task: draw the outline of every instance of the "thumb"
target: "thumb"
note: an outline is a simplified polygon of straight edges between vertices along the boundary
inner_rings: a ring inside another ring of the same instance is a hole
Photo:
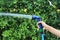
[[[42,21],[40,21],[37,23],[37,27],[40,28],[39,25],[40,24],[42,24]]]

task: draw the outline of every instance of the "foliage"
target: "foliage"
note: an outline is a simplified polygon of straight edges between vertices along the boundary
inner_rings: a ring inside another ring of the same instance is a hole
[[[53,26],[55,28],[60,29],[60,5],[59,7],[60,3],[60,0],[49,0],[53,3],[51,4],[55,4],[53,5],[57,7],[54,7],[50,6],[48,1],[46,0],[0,0],[0,12],[5,12],[16,13],[23,14],[36,15],[41,16],[42,20],[44,21],[49,25]],[[37,31],[36,23],[37,23],[35,20],[25,19],[14,17],[0,16],[0,40],[41,40],[41,39],[39,35],[40,35],[39,31]],[[48,32],[46,32],[46,38],[44,39],[49,40],[58,40],[56,36]]]

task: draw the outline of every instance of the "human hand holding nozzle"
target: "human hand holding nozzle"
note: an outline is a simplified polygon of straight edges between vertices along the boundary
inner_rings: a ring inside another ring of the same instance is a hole
[[[42,24],[43,28],[43,29],[47,30],[53,34],[59,37],[60,37],[60,30],[58,30],[48,25],[44,22],[43,21],[39,21],[37,24]],[[39,25],[37,26],[39,30],[40,29]]]
[[[40,20],[37,24],[38,30],[40,28],[38,24],[42,24],[44,30],[47,26],[47,24],[45,22],[41,21]]]

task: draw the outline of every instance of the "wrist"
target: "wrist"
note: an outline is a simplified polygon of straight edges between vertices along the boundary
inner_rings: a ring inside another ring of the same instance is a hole
[[[49,25],[45,25],[45,29],[48,30],[49,30],[50,25],[49,27]]]

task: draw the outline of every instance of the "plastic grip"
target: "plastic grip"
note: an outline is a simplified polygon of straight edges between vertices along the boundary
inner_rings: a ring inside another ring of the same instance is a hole
[[[40,28],[40,32],[43,33],[43,27],[41,23],[38,24]],[[36,20],[38,21],[38,22],[42,20],[40,18]]]
[[[44,28],[43,27],[41,23],[38,24],[40,28]],[[38,21],[38,22],[42,20],[40,18],[36,20]]]

